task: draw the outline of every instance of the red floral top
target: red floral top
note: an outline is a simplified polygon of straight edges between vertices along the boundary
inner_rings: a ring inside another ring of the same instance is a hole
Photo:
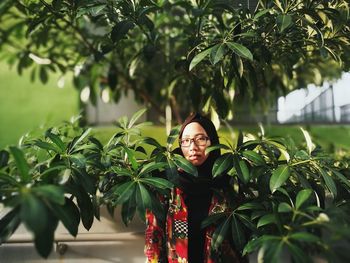
[[[145,247],[145,253],[148,263],[161,263],[165,262],[172,263],[188,263],[188,235],[187,219],[188,213],[184,200],[185,194],[178,188],[174,188],[171,193],[171,196],[169,200],[169,207],[167,213],[165,225],[159,225],[155,216],[151,211],[147,211],[146,216]],[[216,228],[212,226],[206,229],[205,245],[205,249],[204,253],[205,263],[220,263],[224,257],[226,262],[239,262],[239,257],[233,249],[228,245],[228,241],[224,240],[221,248],[215,251],[211,248],[212,235]],[[224,199],[213,195],[209,210],[209,215],[216,213],[223,212],[228,208]]]

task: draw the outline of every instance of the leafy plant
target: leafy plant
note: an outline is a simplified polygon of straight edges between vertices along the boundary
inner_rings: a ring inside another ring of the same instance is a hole
[[[129,224],[136,214],[143,220],[147,209],[152,210],[160,219],[165,214],[161,199],[169,195],[169,190],[176,185],[178,168],[197,176],[195,168],[173,148],[178,136],[179,128],[174,128],[168,137],[166,146],[160,145],[156,139],[142,136],[140,128],[150,123],[138,123],[145,110],[140,110],[129,119],[123,116],[117,123],[117,131],[105,145],[91,135],[90,129],[85,130],[77,126],[76,119],[59,127],[48,129],[42,137],[34,138],[29,136],[22,138],[18,146],[12,146],[0,152],[0,200],[7,210],[6,215],[0,219],[0,235],[1,243],[5,242],[22,222],[33,233],[35,245],[41,256],[47,257],[51,251],[55,232],[58,222],[62,222],[71,235],[76,236],[80,220],[86,229],[90,228],[95,218],[99,219],[99,209],[101,205],[106,205],[112,216],[116,206],[121,206],[121,216],[125,225]],[[209,147],[208,152],[220,148],[224,153],[215,161],[212,172],[214,177],[226,174],[231,176],[231,189],[228,193],[229,206],[227,210],[212,215],[205,220],[203,226],[215,224],[216,228],[213,237],[213,248],[217,248],[226,236],[232,236],[232,240],[236,248],[246,255],[256,251],[267,262],[278,262],[288,254],[293,262],[312,262],[312,256],[322,257],[331,262],[343,262],[348,259],[347,253],[342,253],[349,244],[349,218],[348,220],[350,193],[349,168],[347,160],[334,160],[313,142],[307,131],[302,130],[305,140],[305,145],[297,146],[292,139],[266,137],[263,131],[257,136],[240,132],[236,146],[229,142]]]
[[[16,66],[19,74],[30,69],[32,78],[46,83],[51,74],[57,71],[64,76],[68,72],[75,72],[73,83],[79,91],[86,89],[90,91],[90,99],[94,104],[101,89],[111,94],[113,100],[118,101],[122,94],[133,91],[137,101],[149,103],[160,116],[164,116],[166,106],[170,106],[178,120],[190,110],[215,110],[223,119],[240,106],[245,106],[247,101],[254,107],[260,107],[265,113],[270,105],[274,105],[277,97],[311,83],[320,84],[325,80],[339,78],[342,71],[349,70],[349,3],[345,0],[324,1],[280,0],[256,0],[256,6],[247,9],[247,1],[214,0],[208,1],[123,0],[119,1],[104,0],[76,1],[62,0],[44,1],[3,0],[0,6],[0,48],[3,52],[3,59]]]

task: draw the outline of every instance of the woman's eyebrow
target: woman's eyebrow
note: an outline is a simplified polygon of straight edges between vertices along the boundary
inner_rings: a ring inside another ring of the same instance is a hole
[[[192,136],[195,137],[201,135],[206,136],[208,136],[203,133],[198,133]],[[181,138],[191,138],[191,136],[189,135],[185,135]]]

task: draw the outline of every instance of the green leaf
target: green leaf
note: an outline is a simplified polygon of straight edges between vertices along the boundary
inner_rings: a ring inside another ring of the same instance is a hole
[[[142,139],[142,143],[143,142],[150,145],[155,146],[157,148],[161,149],[163,147],[156,139],[149,137],[145,137]]]
[[[40,67],[39,75],[40,79],[43,84],[46,84],[48,81],[48,76],[46,68],[43,66]]]
[[[278,207],[278,212],[281,213],[287,213],[292,212],[292,207],[287,203],[283,202],[279,204]]]
[[[50,129],[45,132],[45,137],[49,138],[53,143],[57,145],[60,150],[60,151],[62,154],[65,150],[65,145],[58,135],[55,134],[50,131],[53,129]]]
[[[265,165],[265,162],[262,156],[259,154],[253,151],[249,150],[246,150],[242,152],[242,155],[247,159],[252,162],[256,165],[258,166],[261,165]]]
[[[111,32],[111,38],[114,43],[118,42],[119,41],[124,38],[129,31],[130,30],[134,28],[134,24],[132,21],[128,20],[124,20],[116,24],[113,28]]]
[[[290,171],[289,166],[285,165],[280,165],[275,171],[274,170],[270,179],[270,189],[273,194],[276,190],[278,188],[284,184],[289,177],[290,175]]]
[[[52,202],[62,205],[65,203],[65,199],[64,195],[65,193],[62,187],[57,186],[53,185],[40,185],[42,186],[35,187],[32,191],[38,195]]]
[[[274,214],[267,214],[260,218],[257,224],[257,228],[270,224],[276,223],[276,218]]]
[[[171,146],[178,137],[179,136],[180,126],[176,126],[178,127],[174,127],[170,132],[169,136],[167,138],[167,144],[169,148]]]
[[[296,201],[296,205],[295,203],[296,209],[299,209],[305,201],[309,198],[313,191],[310,189],[304,189],[298,192],[300,193],[297,194]]]
[[[294,261],[294,262],[307,263],[312,263],[313,261],[305,252],[304,254],[303,248],[299,247],[295,245],[290,242],[286,242],[287,246]]]
[[[234,242],[236,248],[240,251],[242,251],[246,243],[246,239],[244,231],[244,227],[240,222],[234,215],[232,218],[231,224],[232,238]]]
[[[132,116],[128,125],[128,129],[132,128],[135,123],[147,110],[145,107],[144,109],[142,109],[138,111]]]
[[[0,153],[0,169],[6,166],[7,166],[9,159],[9,152],[8,152],[5,150],[1,150]]]
[[[190,174],[196,177],[198,176],[198,172],[196,167],[191,164],[193,163],[191,163],[182,156],[180,155],[175,154],[174,156],[173,154],[173,160],[176,166],[181,169]]]
[[[75,148],[79,145],[79,143],[85,139],[91,131],[91,128],[89,128],[83,132],[79,137],[75,137],[72,142],[72,143],[69,147],[68,153],[72,153]]]
[[[145,220],[146,210],[147,209],[152,209],[152,206],[151,197],[147,189],[140,183],[138,183],[136,189],[136,198],[137,208],[139,215],[142,220]]]
[[[258,203],[248,202],[250,203],[245,203],[236,208],[237,211],[250,210],[257,210],[264,209],[262,205]]]
[[[213,224],[218,224],[218,222],[219,222],[227,216],[227,213],[223,212],[219,212],[221,213],[214,213],[210,215],[202,221],[201,226],[201,228],[205,228]]]
[[[249,49],[242,45],[234,42],[226,42],[226,45],[236,54],[241,57],[245,58],[249,60],[253,60],[253,55]]]
[[[0,219],[0,244],[2,244],[6,242],[16,230],[18,227],[20,223],[19,211],[19,207],[17,207],[13,209]]]
[[[241,159],[238,155],[234,155],[233,157],[234,165],[235,169],[240,180],[245,184],[250,180],[250,176],[248,167],[244,160]]]
[[[215,177],[232,168],[233,162],[233,155],[230,153],[225,153],[216,160],[215,161],[212,169],[213,177]]]
[[[121,215],[123,222],[127,227],[130,222],[131,222],[135,214],[137,205],[136,202],[136,191],[133,192],[133,193],[127,201],[122,204]]]
[[[205,153],[207,154],[215,150],[219,149],[230,150],[230,147],[224,144],[215,144],[217,145],[210,146],[206,148]]]
[[[127,201],[130,197],[135,189],[134,190],[135,186],[136,186],[134,181],[129,181],[125,183],[124,183],[113,188],[114,192],[112,193],[117,196],[117,204],[121,204]]]
[[[189,68],[189,72],[190,71],[199,63],[207,56],[209,55],[213,47],[210,47],[199,53],[195,56],[194,57],[191,61]]]
[[[49,213],[48,214],[48,222],[51,222],[50,223],[46,225],[45,229],[42,233],[35,235],[34,242],[36,249],[41,256],[45,258],[47,258],[51,252],[53,247],[54,239],[54,234],[56,229],[58,225],[58,220],[53,214]]]
[[[16,147],[11,147],[9,148],[11,153],[14,158],[17,168],[19,171],[21,178],[24,182],[29,182],[31,179],[31,177],[29,173],[29,166],[24,156],[24,154],[22,150]]]
[[[212,47],[210,55],[210,60],[213,65],[214,65],[220,61],[225,54],[225,44],[221,43],[222,44],[218,44]]]
[[[325,170],[318,166],[318,170],[320,171],[322,178],[323,178],[326,185],[328,189],[333,195],[335,198],[337,195],[337,188],[333,179]]]
[[[92,176],[94,176],[81,169],[77,169],[73,168],[72,171],[73,171],[72,176],[73,179],[77,185],[81,185],[86,192],[92,195],[94,195],[96,191],[96,188],[95,181]]]
[[[143,166],[139,174],[139,177],[143,177],[142,176],[147,174],[155,170],[158,170],[165,167],[167,164],[162,162],[158,163],[159,162],[152,162],[150,163],[149,163]]]
[[[80,213],[77,207],[74,203],[73,201],[68,198],[65,198],[65,201],[64,205],[59,205],[54,203],[50,204],[51,210],[55,215],[63,224],[68,231],[72,236],[76,237],[76,236],[78,232],[78,228],[80,221]]]
[[[40,234],[45,230],[46,226],[49,222],[48,221],[48,213],[47,209],[44,204],[40,199],[29,193],[25,193],[27,194],[22,195],[21,209],[20,214],[21,219],[29,230],[30,230],[36,235]]]
[[[92,201],[88,193],[82,189],[80,187],[76,193],[77,202],[80,212],[80,214],[81,220],[85,229],[89,230],[91,227],[93,223],[94,217],[94,211]]]
[[[161,178],[143,178],[139,181],[142,182],[146,184],[150,185],[157,188],[164,189],[170,189],[174,186],[173,183],[172,183],[165,179]]]
[[[50,143],[44,141],[38,140],[37,139],[34,143],[34,145],[35,145],[41,148],[49,151],[51,150],[55,152],[55,153],[59,153],[60,152],[58,148],[54,145]]]
[[[222,243],[224,239],[227,235],[229,230],[230,225],[230,221],[228,217],[227,219],[222,222],[215,230],[212,237],[212,248],[216,250],[220,248],[219,247]]]
[[[344,175],[337,171],[333,169],[331,169],[332,173],[343,183],[350,188],[350,183],[349,179],[344,176]]]
[[[296,232],[298,233],[293,233],[290,235],[289,236],[290,238],[295,240],[298,241],[313,243],[318,243],[316,242],[320,241],[320,238],[310,233],[306,232]]]
[[[125,151],[131,164],[131,167],[136,171],[139,167],[139,165],[136,159],[135,155],[135,151],[130,149],[124,145],[122,145],[122,147]]]
[[[276,22],[279,29],[280,34],[281,33],[292,25],[293,21],[291,16],[286,14],[281,14],[276,18]]]

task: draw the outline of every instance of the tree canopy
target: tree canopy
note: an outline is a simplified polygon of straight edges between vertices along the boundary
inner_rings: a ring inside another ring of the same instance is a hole
[[[164,113],[166,106],[170,106],[177,119],[181,119],[181,113],[191,110],[209,111],[213,109],[222,117],[230,116],[241,102],[266,110],[280,96],[311,83],[320,83],[326,79],[339,77],[341,72],[349,70],[350,39],[349,4],[346,0],[323,1],[317,0],[260,0],[255,6],[248,8],[244,1],[221,0],[17,0],[3,0],[0,4],[0,49],[3,59],[16,66],[19,74],[26,69],[32,70],[32,80],[38,77],[45,83],[52,72],[75,72],[73,82],[78,90],[89,89],[92,103],[103,90],[108,92],[113,100],[118,101],[123,93],[134,91],[137,100],[151,106],[160,114]]]

